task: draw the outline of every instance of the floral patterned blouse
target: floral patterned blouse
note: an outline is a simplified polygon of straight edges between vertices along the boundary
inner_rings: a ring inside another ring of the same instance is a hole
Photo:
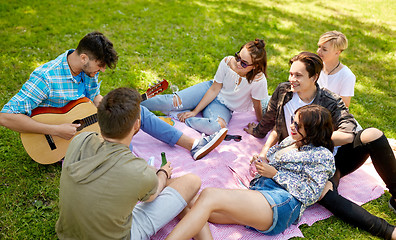
[[[292,195],[302,203],[304,209],[309,206],[317,202],[324,188],[326,183],[335,173],[335,163],[333,154],[326,147],[316,147],[311,144],[305,145],[298,150],[293,139],[290,136],[286,138],[279,144],[272,147],[268,150],[267,157],[271,166],[275,167],[278,171],[272,179],[288,191]]]

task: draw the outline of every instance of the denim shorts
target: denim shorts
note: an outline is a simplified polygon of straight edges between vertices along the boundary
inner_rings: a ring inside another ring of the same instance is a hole
[[[266,198],[270,205],[273,211],[273,224],[269,229],[265,231],[261,231],[249,226],[246,227],[268,235],[275,235],[281,233],[297,220],[299,217],[302,204],[288,192],[273,180],[269,178],[263,177],[252,179],[250,185],[250,189],[258,191]]]

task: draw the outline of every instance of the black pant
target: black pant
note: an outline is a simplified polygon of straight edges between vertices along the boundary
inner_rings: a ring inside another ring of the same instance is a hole
[[[340,147],[335,157],[336,169],[336,173],[332,180],[334,188],[334,190],[327,193],[319,203],[325,207],[336,216],[346,222],[369,232],[374,235],[390,240],[393,230],[396,228],[385,221],[385,220],[372,215],[363,208],[339,195],[337,189],[339,178],[348,174],[359,168],[367,159],[370,155],[374,166],[378,173],[384,181],[393,197],[396,197],[396,160],[392,150],[384,134],[378,139],[369,143],[363,144],[359,138],[364,129],[356,135],[355,140],[351,143]]]
[[[364,129],[356,135],[354,140],[352,143],[341,146],[335,156],[335,161],[336,167],[339,173],[340,173],[338,178],[337,174],[334,178],[335,185],[338,185],[339,178],[344,176],[354,171],[364,164],[364,162],[368,159],[369,155],[377,172],[384,181],[392,196],[396,198],[396,160],[393,152],[385,135],[383,135],[379,138],[371,142],[365,144],[361,142],[360,137]]]

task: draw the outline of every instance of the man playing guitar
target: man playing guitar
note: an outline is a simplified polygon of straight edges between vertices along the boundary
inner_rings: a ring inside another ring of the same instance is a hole
[[[79,43],[75,50],[71,49],[62,54],[55,59],[35,69],[27,82],[23,85],[21,90],[2,108],[0,115],[0,125],[21,133],[35,133],[56,136],[65,139],[72,139],[77,133],[77,128],[81,125],[72,123],[52,124],[48,124],[36,121],[30,117],[32,110],[38,107],[63,107],[72,100],[76,100],[83,97],[88,97],[97,107],[103,97],[100,94],[100,82],[98,81],[99,71],[105,72],[106,67],[115,68],[118,59],[117,52],[114,50],[112,42],[100,32],[93,32],[86,35]],[[156,138],[172,146],[176,144],[190,151],[194,159],[200,159],[217,146],[225,137],[227,130],[223,129],[215,134],[199,139],[195,139],[185,135],[180,131],[161,120],[145,108],[141,107],[142,130]]]

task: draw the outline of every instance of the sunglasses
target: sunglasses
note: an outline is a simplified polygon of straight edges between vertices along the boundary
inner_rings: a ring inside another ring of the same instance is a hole
[[[242,136],[238,135],[225,135],[227,136],[223,139],[226,141],[229,141],[233,139],[234,141],[239,142],[242,140]]]
[[[240,56],[239,55],[239,51],[235,53],[235,56],[234,56],[237,62],[240,62],[241,67],[244,68],[248,68],[246,67],[251,66],[254,64],[248,64],[246,61],[242,60]]]
[[[294,126],[295,130],[298,132],[299,127],[298,123],[294,121],[294,117],[292,115],[291,117],[291,122]]]

